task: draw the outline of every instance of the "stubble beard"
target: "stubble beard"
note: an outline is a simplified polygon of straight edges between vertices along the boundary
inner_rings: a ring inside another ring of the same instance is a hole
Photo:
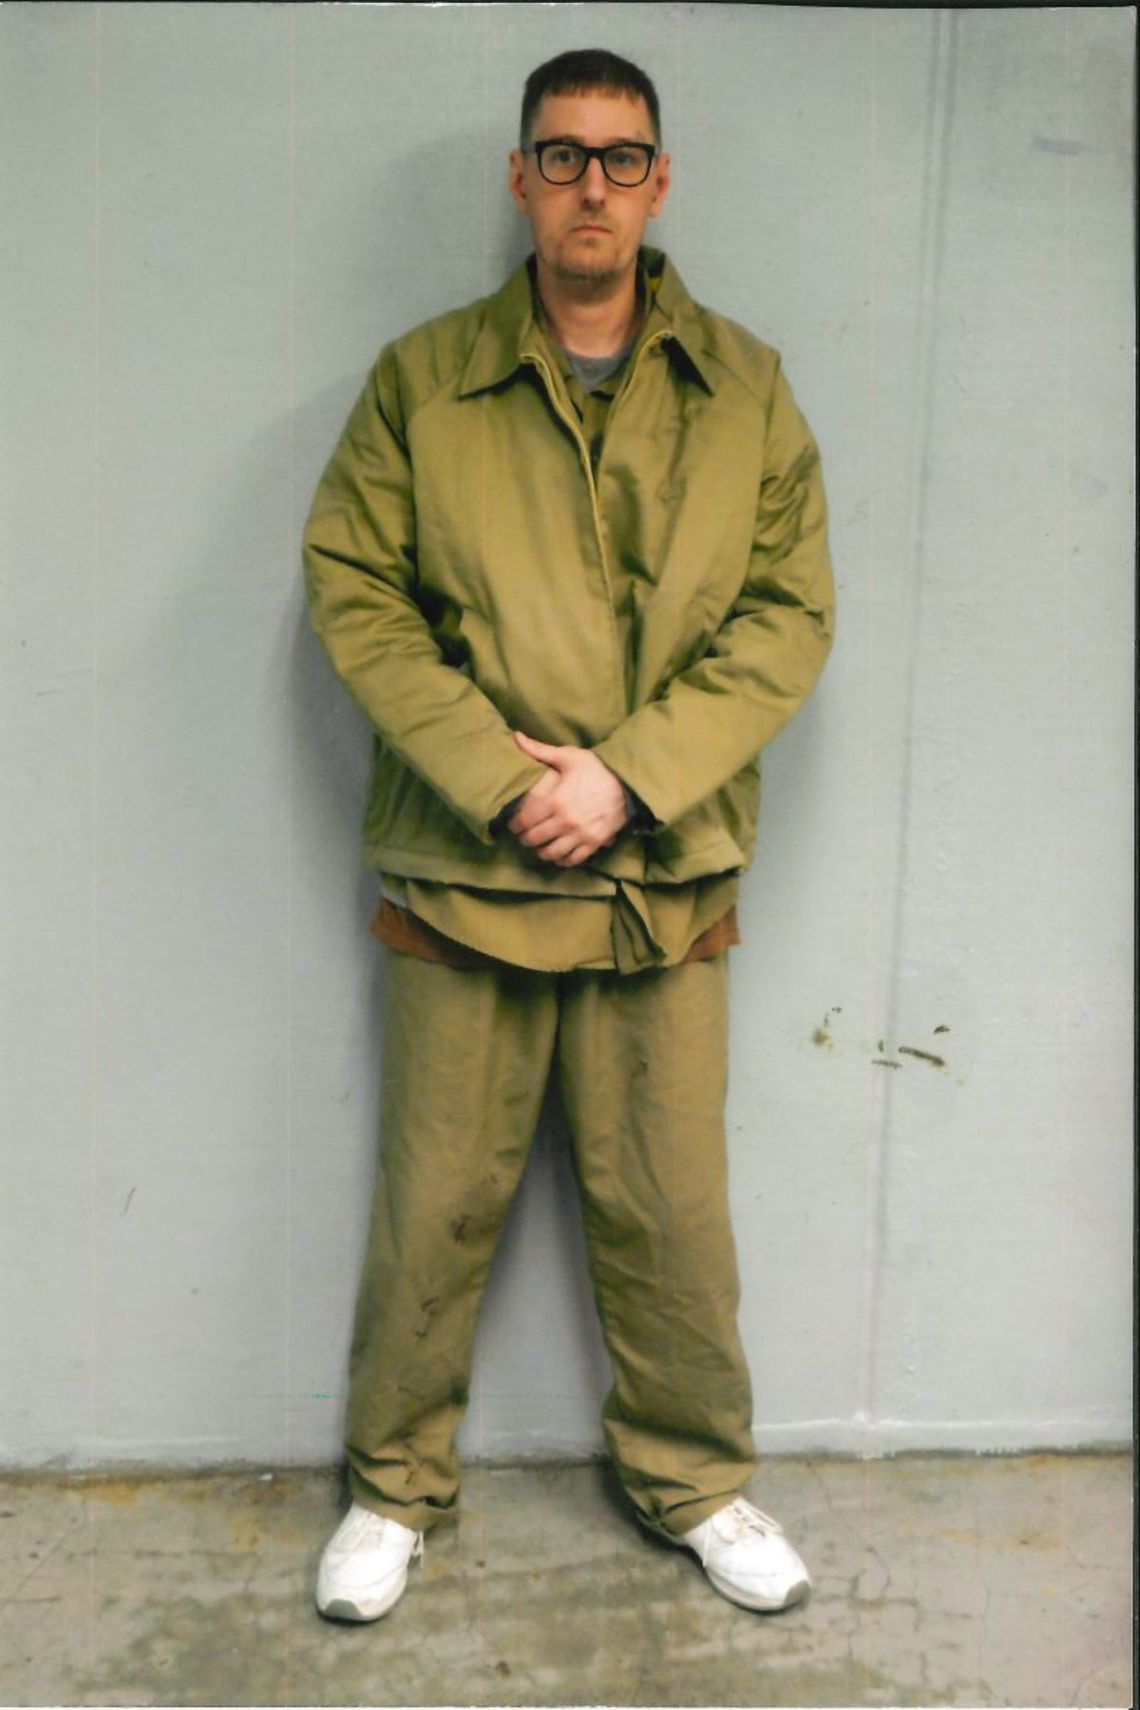
[[[558,262],[552,270],[554,276],[561,284],[574,288],[580,293],[586,291],[602,294],[611,290],[623,277],[624,271],[606,263],[591,267],[578,264]]]
[[[613,259],[612,252],[609,258],[572,252],[570,256],[559,254],[554,259],[551,271],[560,284],[578,295],[606,295],[620,283],[626,270]]]

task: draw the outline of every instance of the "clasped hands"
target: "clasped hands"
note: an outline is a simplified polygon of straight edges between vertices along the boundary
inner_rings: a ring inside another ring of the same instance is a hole
[[[575,867],[615,840],[629,819],[629,804],[621,781],[592,751],[568,745],[546,744],[517,731],[514,740],[526,755],[549,769],[527,793],[506,825],[509,832],[541,859],[562,867]]]

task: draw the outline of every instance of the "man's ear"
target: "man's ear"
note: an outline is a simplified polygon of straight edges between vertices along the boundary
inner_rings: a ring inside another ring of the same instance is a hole
[[[650,208],[649,218],[655,218],[662,211],[671,183],[671,157],[663,152],[654,162],[655,182],[654,196]]]
[[[511,149],[508,159],[508,187],[511,197],[519,211],[525,213],[527,209],[527,202],[524,176],[525,158],[520,149]]]

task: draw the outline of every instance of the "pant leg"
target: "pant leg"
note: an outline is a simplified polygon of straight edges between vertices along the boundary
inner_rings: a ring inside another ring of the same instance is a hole
[[[346,1444],[352,1493],[362,1503],[418,1529],[430,1526],[456,1507],[460,1472],[453,1441],[468,1400],[477,1311],[499,1234],[525,1165],[551,1058],[557,1011],[554,977],[515,970],[460,970],[394,952],[388,959],[382,1075],[381,1121],[382,1151],[352,1339]]]
[[[727,1054],[726,957],[631,976],[573,975],[564,985],[558,1050],[563,1097],[571,1132],[595,1297],[616,1380],[602,1411],[607,1444],[623,1485],[645,1516],[676,1534],[697,1524],[741,1491],[755,1469],[750,1379],[737,1328],[739,1283],[728,1209],[724,1108]]]

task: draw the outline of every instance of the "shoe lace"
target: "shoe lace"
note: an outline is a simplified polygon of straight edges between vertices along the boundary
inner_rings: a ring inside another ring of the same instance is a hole
[[[345,1544],[350,1547],[355,1547],[362,1543],[371,1542],[382,1534],[387,1523],[385,1518],[370,1510],[365,1509],[361,1506],[353,1516],[350,1524],[345,1533]]]
[[[371,1510],[365,1510],[361,1504],[345,1541],[347,1548],[354,1549],[364,1543],[371,1543],[380,1539],[387,1528],[395,1523]],[[422,1558],[423,1548],[423,1533],[416,1532],[410,1559]]]
[[[715,1532],[725,1541],[736,1542],[749,1533],[765,1537],[782,1533],[782,1528],[777,1520],[743,1498],[738,1498],[713,1516]],[[704,1564],[712,1539],[712,1527],[701,1555]]]

